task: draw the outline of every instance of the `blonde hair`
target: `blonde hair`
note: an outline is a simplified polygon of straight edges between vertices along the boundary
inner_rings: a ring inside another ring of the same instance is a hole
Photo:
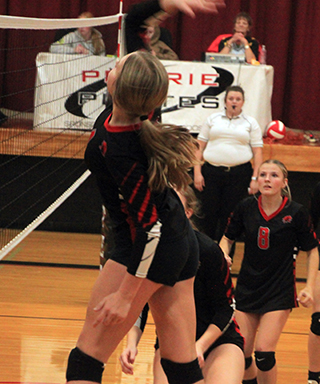
[[[184,189],[179,191],[180,194],[185,197],[186,201],[186,209],[190,209],[193,211],[193,215],[197,216],[200,214],[201,208],[200,202],[196,196],[196,195],[192,187],[190,186],[188,186]]]
[[[288,171],[285,165],[280,161],[276,159],[268,159],[262,163],[260,167],[265,164],[274,164],[278,166],[281,171],[283,175],[284,179],[288,179]],[[284,188],[282,188],[282,196],[284,196],[288,197],[289,202],[292,200],[291,191],[289,187],[288,182]]]
[[[96,55],[98,55],[105,50],[105,46],[100,34],[95,28],[91,27],[91,39],[94,50],[93,54]],[[95,16],[90,12],[87,11],[82,13],[79,16],[79,18],[92,18]]]
[[[142,121],[140,137],[142,146],[148,158],[149,162],[148,175],[149,173],[149,187],[155,191],[161,191],[167,186],[174,187],[179,190],[186,188],[192,180],[187,171],[197,162],[195,154],[198,147],[197,141],[192,136],[186,128],[172,125],[154,124],[148,120]],[[169,82],[167,72],[162,63],[154,56],[149,53],[141,51],[137,51],[128,56],[116,81],[113,96],[113,101],[119,108],[123,109],[128,116],[135,118],[147,115],[156,108],[161,106],[167,96],[168,86]]]

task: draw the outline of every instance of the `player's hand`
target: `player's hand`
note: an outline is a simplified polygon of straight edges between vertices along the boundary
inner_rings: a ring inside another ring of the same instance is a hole
[[[302,306],[307,307],[311,307],[313,304],[313,295],[311,291],[306,287],[301,291],[300,292],[297,299],[301,304]]]
[[[205,181],[203,176],[200,172],[200,174],[195,174],[194,177],[194,184],[195,188],[201,192],[205,186]]]
[[[225,7],[225,0],[160,0],[160,5],[162,9],[166,12],[170,14],[175,14],[178,10],[193,18],[195,18],[197,12],[206,13],[218,13],[219,9]]]
[[[131,306],[131,302],[124,299],[119,292],[115,292],[103,298],[94,309],[94,310],[98,315],[93,325],[95,327],[102,322],[105,326],[118,324],[124,321],[128,314]]]
[[[203,352],[201,347],[196,342],[196,349],[199,365],[201,369],[203,368],[205,363],[204,356],[204,352]]]
[[[224,256],[227,262],[228,267],[231,268],[233,262],[231,257],[225,253],[224,252]]]
[[[134,348],[127,347],[121,354],[119,358],[121,364],[122,370],[123,373],[133,375],[133,364],[138,353],[138,349],[136,347]]]

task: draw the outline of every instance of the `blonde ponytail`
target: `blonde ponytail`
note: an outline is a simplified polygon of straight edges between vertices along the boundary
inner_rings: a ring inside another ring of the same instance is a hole
[[[149,167],[148,171],[149,179],[149,186],[152,191],[162,191],[166,186],[173,187],[178,190],[185,190],[192,180],[188,172],[195,164],[198,164],[195,154],[198,148],[198,144],[186,128],[180,126],[159,124],[155,125],[148,120],[142,122],[141,135],[141,143],[148,158],[149,162]]]
[[[195,140],[186,128],[170,125],[153,124],[148,120],[143,120],[141,128],[140,137],[141,143],[149,161],[149,185],[152,191],[161,191],[167,186],[174,187],[178,190],[186,188],[191,181],[188,171],[192,166],[198,163],[195,154],[198,147],[197,141]],[[122,68],[121,72],[117,78],[112,96],[114,104],[118,106],[128,116],[135,118],[147,115],[153,110],[162,105],[167,96],[168,87],[169,81],[167,71],[161,62],[154,56],[148,52],[137,51],[127,56]]]

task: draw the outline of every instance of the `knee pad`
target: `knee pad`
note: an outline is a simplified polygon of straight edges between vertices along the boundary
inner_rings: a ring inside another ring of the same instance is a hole
[[[167,359],[161,358],[161,364],[167,377],[169,384],[182,384],[180,383],[188,384],[192,384],[204,379],[199,365],[198,358],[188,363],[178,363]]]
[[[67,382],[72,381],[90,381],[95,382],[101,384],[104,367],[104,363],[103,363],[92,357],[86,354],[76,347],[71,351],[69,356],[66,376]]]
[[[272,369],[275,366],[276,362],[275,356],[275,352],[269,352],[259,351],[255,351],[255,359],[257,368],[262,371],[268,371]]]
[[[317,312],[313,313],[311,318],[312,318],[310,329],[315,335],[320,336],[320,312]]]
[[[250,357],[246,357],[245,360],[245,370],[246,370],[251,366],[253,358],[252,357],[251,355]]]

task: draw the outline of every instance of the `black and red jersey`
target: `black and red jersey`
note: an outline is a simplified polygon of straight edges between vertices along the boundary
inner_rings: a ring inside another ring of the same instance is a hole
[[[245,234],[245,251],[237,282],[235,294],[237,309],[246,312],[264,313],[269,311],[292,308],[297,306],[295,282],[295,249],[309,251],[318,245],[309,214],[303,206],[293,201],[289,202],[285,196],[279,209],[270,216],[265,213],[261,205],[261,195],[258,200],[254,197],[247,198],[239,203],[231,216],[225,235],[229,239],[234,240],[242,234]]]
[[[98,125],[92,134],[85,153],[85,159],[88,167],[95,176],[104,204],[108,211],[112,224],[115,246],[112,252],[117,253],[126,261],[122,263],[128,266],[128,272],[139,277],[146,277],[153,260],[154,254],[160,240],[168,242],[185,236],[189,224],[180,201],[173,189],[167,188],[161,193],[151,192],[148,183],[148,160],[140,144],[140,124],[121,127],[108,125],[109,117],[104,124]]]
[[[199,246],[200,266],[195,279],[194,290],[196,308],[197,326],[197,340],[205,332],[210,324],[214,324],[223,332],[233,323],[234,305],[234,290],[230,274],[230,271],[223,253],[220,247],[210,238],[201,232],[195,231]]]
[[[231,339],[240,335],[240,331],[238,326],[234,319],[235,302],[234,301],[234,289],[229,268],[221,248],[209,237],[201,232],[195,231],[199,247],[199,253],[200,265],[195,278],[194,289],[197,327],[196,330],[196,340],[200,338],[211,324],[216,326]],[[148,312],[148,305],[146,305],[135,325],[143,331],[147,320]],[[155,347],[158,348],[158,340]]]

